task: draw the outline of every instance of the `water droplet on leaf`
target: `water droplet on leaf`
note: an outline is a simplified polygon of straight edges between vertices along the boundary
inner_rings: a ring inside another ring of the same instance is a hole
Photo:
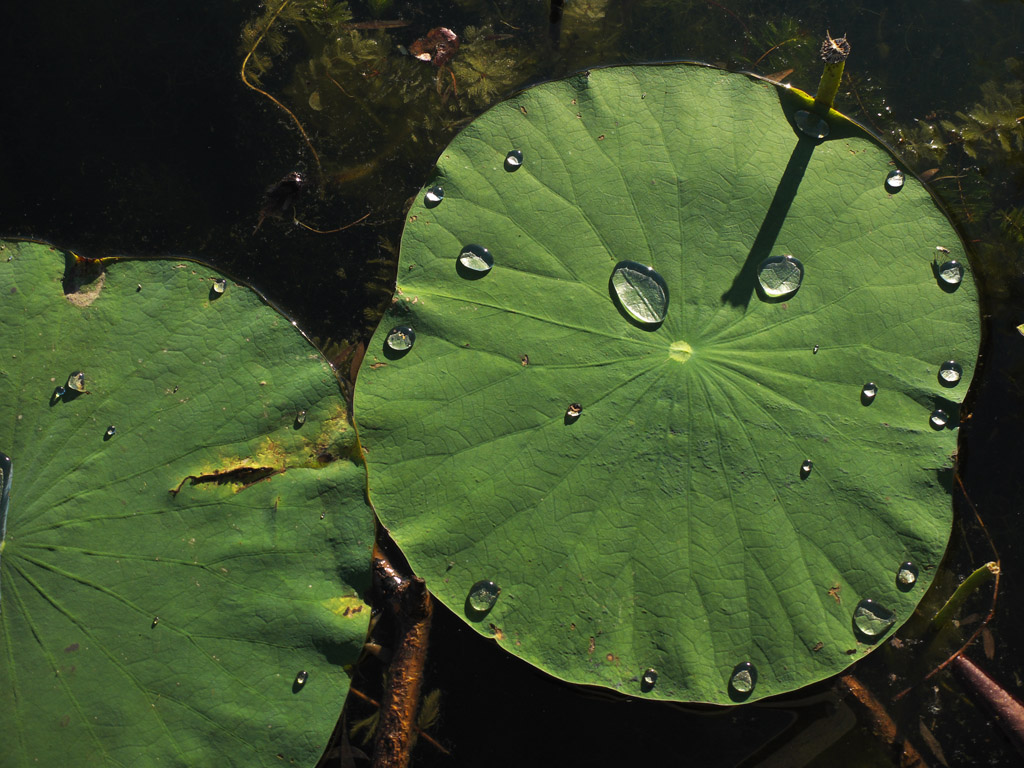
[[[505,159],[504,164],[505,170],[511,172],[518,170],[522,166],[523,160],[523,153],[519,150],[510,150]]]
[[[302,669],[297,675],[295,679],[294,685],[297,687],[301,687],[305,685],[308,679],[308,671]]]
[[[492,581],[486,580],[482,580],[475,583],[471,588],[468,597],[468,604],[472,611],[479,613],[485,613],[491,610],[495,603],[500,593],[500,588]]]
[[[411,327],[405,326],[398,326],[390,330],[386,338],[386,343],[389,348],[397,352],[405,352],[412,348],[415,341],[415,332]]]
[[[105,432],[105,437],[110,438],[116,434],[116,427],[113,425],[109,425]]]
[[[295,423],[296,427],[300,427],[305,424],[307,415],[307,410],[300,410],[296,415],[295,419]]]
[[[214,292],[218,294],[222,294],[225,292],[227,285],[226,279],[217,279],[213,284],[212,288]]]
[[[873,638],[883,634],[895,623],[895,614],[870,599],[863,599],[856,607],[853,616],[854,625],[859,632],[868,637]]]
[[[765,295],[772,298],[783,298],[791,296],[799,289],[804,272],[802,263],[790,255],[784,255],[771,257],[763,261],[758,268],[758,280]]]
[[[878,391],[877,384],[870,382],[864,385],[861,392],[861,403],[866,406],[871,404],[877,395]]]
[[[897,587],[902,591],[909,591],[916,583],[918,576],[918,568],[912,563],[908,561],[901,564],[897,572],[896,583]]]
[[[957,260],[950,260],[938,267],[938,276],[940,280],[948,286],[957,286],[961,283],[964,271],[962,266]]]
[[[935,409],[930,416],[929,422],[932,428],[936,430],[941,430],[946,426],[949,420],[948,414],[944,411],[940,409]]]
[[[569,422],[577,420],[582,415],[582,405],[579,403],[572,403],[567,408],[565,416],[565,420]]]
[[[805,479],[811,474],[813,467],[813,463],[810,459],[806,459],[802,464],[800,468],[800,475],[801,479]]]
[[[426,193],[424,197],[424,207],[431,208],[435,207],[441,203],[444,197],[444,188],[438,185],[430,188]]]
[[[954,387],[960,382],[962,375],[962,367],[953,360],[949,360],[941,365],[938,373],[939,379],[939,383],[946,387]]]
[[[85,392],[85,383],[84,372],[78,371],[70,375],[67,382],[67,388],[68,388],[76,392]]]
[[[643,673],[641,680],[641,690],[645,692],[650,691],[655,686],[658,676],[657,670],[650,668]]]
[[[470,244],[463,247],[458,259],[460,266],[473,273],[480,275],[487,274],[491,269],[493,265],[493,258],[488,249],[482,246],[474,244]]]
[[[812,138],[818,139],[822,139],[828,136],[829,132],[829,127],[826,121],[819,116],[805,110],[797,110],[794,115],[794,121],[798,129],[804,134]]]
[[[664,320],[667,313],[669,296],[668,287],[661,275],[651,267],[632,261],[622,261],[615,266],[611,275],[611,284],[620,306],[628,315],[638,322],[649,325],[658,324]]]
[[[899,193],[905,184],[905,176],[902,170],[897,169],[889,172],[885,180],[885,190],[891,194]]]
[[[812,354],[816,354],[819,352],[820,346],[817,344],[815,344],[812,349]]]
[[[735,667],[732,672],[729,683],[730,690],[735,696],[746,698],[753,690],[756,685],[757,679],[757,674],[756,669],[751,662],[743,662]]]

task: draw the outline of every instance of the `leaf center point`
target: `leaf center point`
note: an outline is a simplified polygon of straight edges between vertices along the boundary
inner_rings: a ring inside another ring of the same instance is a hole
[[[676,341],[671,344],[669,348],[669,353],[671,358],[679,362],[685,362],[689,359],[693,352],[692,348],[686,341]]]

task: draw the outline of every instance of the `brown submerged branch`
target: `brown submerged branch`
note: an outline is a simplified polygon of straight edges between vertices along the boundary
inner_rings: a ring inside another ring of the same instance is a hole
[[[372,563],[373,576],[397,623],[397,635],[393,658],[389,670],[388,683],[381,705],[377,736],[372,765],[376,768],[406,768],[415,742],[416,726],[433,609],[430,595],[422,579],[404,576],[397,571],[380,548],[375,544]]]

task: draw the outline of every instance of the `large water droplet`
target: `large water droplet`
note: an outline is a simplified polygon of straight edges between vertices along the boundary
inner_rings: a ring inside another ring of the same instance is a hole
[[[794,115],[794,121],[798,129],[807,136],[817,139],[824,139],[829,133],[829,127],[826,121],[819,116],[805,110],[797,110]]]
[[[813,463],[810,459],[806,459],[802,464],[800,468],[800,475],[801,479],[805,479],[811,474],[813,467]]]
[[[730,678],[729,685],[732,694],[736,697],[745,698],[751,694],[757,682],[757,674],[756,669],[752,663],[748,661],[739,664],[734,668]]]
[[[878,388],[876,384],[872,382],[864,384],[861,393],[861,403],[866,406],[871,404],[874,400],[878,392]]]
[[[758,280],[765,295],[772,298],[784,298],[793,295],[800,287],[804,271],[802,263],[791,255],[770,257],[762,262],[758,269]]]
[[[946,387],[955,387],[960,381],[962,376],[963,370],[961,366],[953,360],[949,360],[941,365],[938,373],[939,383]]]
[[[895,614],[877,603],[870,599],[864,599],[856,606],[853,616],[853,621],[856,628],[860,633],[868,637],[873,638],[883,634],[895,623]]]
[[[647,692],[653,689],[657,681],[658,673],[655,669],[649,667],[643,674],[641,681],[641,689],[643,692]]]
[[[916,583],[918,576],[918,568],[912,563],[908,561],[900,564],[896,577],[896,587],[902,591],[909,591]]]
[[[902,170],[897,169],[889,172],[885,180],[885,190],[891,194],[898,193],[904,187],[905,181],[905,176]]]
[[[622,261],[615,266],[611,275],[611,284],[620,306],[629,316],[641,323],[652,325],[661,323],[667,314],[669,295],[668,287],[661,275],[652,268],[634,261]]]
[[[398,326],[390,330],[386,338],[386,344],[392,350],[398,352],[405,352],[412,348],[415,341],[415,332],[410,326]]]
[[[519,150],[510,150],[505,159],[504,164],[505,170],[511,172],[518,170],[522,166],[523,160],[523,153]]]
[[[85,383],[84,372],[79,371],[71,374],[68,379],[66,387],[76,392],[85,392]]]
[[[487,274],[491,269],[493,265],[493,258],[488,249],[482,246],[474,244],[470,244],[463,247],[458,259],[460,266],[473,274],[473,276],[481,276]]]
[[[429,208],[433,208],[440,204],[444,197],[444,188],[438,185],[432,187],[425,193],[424,200],[425,207]]]
[[[964,270],[962,265],[957,260],[950,260],[939,266],[937,270],[939,279],[946,285],[952,287],[958,286],[962,281]]]
[[[941,430],[946,426],[949,420],[948,414],[944,411],[940,409],[936,409],[930,414],[929,423],[932,428],[936,430]]]
[[[485,613],[491,610],[495,603],[500,593],[500,588],[493,581],[485,580],[477,581],[471,588],[467,600],[469,608],[473,611],[479,613]]]
[[[225,292],[227,285],[226,279],[218,279],[213,283],[212,290],[217,294],[222,294]]]

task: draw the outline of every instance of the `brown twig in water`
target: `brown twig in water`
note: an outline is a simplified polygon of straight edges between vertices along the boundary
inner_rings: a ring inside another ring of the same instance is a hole
[[[868,714],[876,734],[887,743],[895,747],[900,736],[899,730],[893,720],[878,701],[864,685],[853,675],[849,674],[839,677],[839,686],[857,700],[864,708]],[[900,764],[901,768],[925,768],[926,763],[914,746],[904,737],[901,745]]]
[[[442,753],[447,756],[451,755],[450,751],[434,739],[417,725],[415,728],[419,736],[423,738]],[[379,709],[380,705],[377,701],[356,689],[350,687],[350,692],[357,697]]]
[[[288,114],[295,123],[314,157],[318,171],[318,175],[322,175],[322,169],[319,156],[303,126],[294,113],[272,95],[251,83],[248,79],[246,73],[246,68],[249,60],[262,40],[269,31],[278,16],[292,0],[284,0],[271,18],[266,27],[257,38],[243,60],[240,72],[242,82],[248,87],[267,98]]]
[[[328,234],[340,232],[358,224],[363,221],[371,215],[369,211],[368,213],[356,220],[346,225],[339,228],[328,230],[321,230],[308,225],[296,218],[294,222],[308,230],[320,234]]]
[[[408,765],[413,745],[432,614],[432,600],[423,580],[415,577],[407,577],[397,572],[379,546],[375,543],[372,561],[373,576],[395,618],[398,630],[393,658],[389,669],[388,684],[383,697],[372,765],[376,768],[404,768]]]

